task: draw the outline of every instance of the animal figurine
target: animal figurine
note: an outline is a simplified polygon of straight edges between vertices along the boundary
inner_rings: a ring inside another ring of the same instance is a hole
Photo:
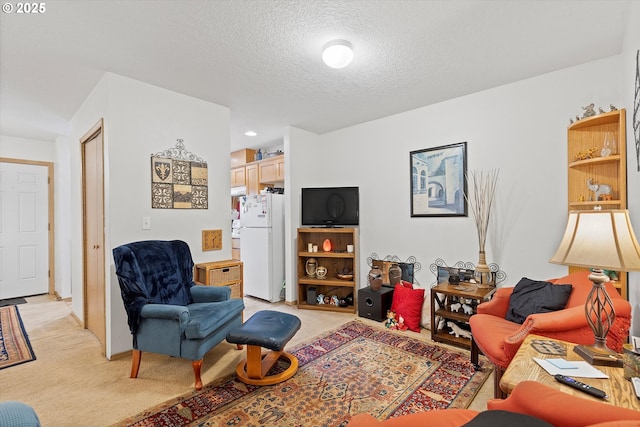
[[[466,330],[459,327],[455,322],[449,321],[448,323],[447,321],[447,325],[451,330],[452,331],[448,333],[456,336],[454,337],[461,337],[471,339],[471,332]]]
[[[594,184],[592,179],[590,178],[587,180],[588,188],[595,193],[594,201],[601,200],[601,195],[608,195],[612,194],[612,189],[610,185],[604,184]]]
[[[473,313],[473,309],[470,305],[466,304],[463,304],[462,306],[464,313],[468,315],[472,315]]]
[[[591,117],[596,115],[594,108],[594,103],[592,103],[588,105],[581,108],[584,110],[583,117],[584,118]]]
[[[452,311],[458,312],[462,305],[463,304],[457,303],[453,303],[455,304],[451,304],[450,307],[451,311],[454,312]]]

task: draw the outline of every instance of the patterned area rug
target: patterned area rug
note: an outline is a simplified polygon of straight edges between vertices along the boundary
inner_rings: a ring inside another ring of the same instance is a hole
[[[388,329],[373,327],[358,321],[351,321],[339,329],[289,351],[299,359],[299,370],[291,379],[276,385],[263,387],[247,385],[235,379],[235,375],[220,380],[203,388],[200,392],[191,392],[121,422],[118,426],[345,426],[353,415],[366,411],[380,420],[409,413],[448,408],[466,408],[491,372],[490,364],[483,363],[483,371],[475,371],[470,362],[469,353],[452,351]]]
[[[17,306],[9,306],[5,307],[0,307],[0,369],[6,368],[31,361],[36,359],[21,319]]]

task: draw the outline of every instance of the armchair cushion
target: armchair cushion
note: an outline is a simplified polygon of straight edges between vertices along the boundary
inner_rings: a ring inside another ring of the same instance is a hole
[[[553,284],[550,282],[533,280],[523,277],[516,285],[511,295],[508,309],[505,318],[510,321],[522,324],[530,314],[556,311],[565,308],[572,290],[572,284]]]
[[[185,330],[185,335],[187,339],[200,339],[204,338],[224,324],[236,317],[242,312],[244,305],[242,299],[234,299],[224,302],[202,303],[193,303],[188,306],[190,317],[189,322]]]

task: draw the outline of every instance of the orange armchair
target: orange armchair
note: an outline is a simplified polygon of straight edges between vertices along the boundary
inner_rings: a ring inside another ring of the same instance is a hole
[[[494,397],[505,397],[499,386],[501,377],[528,334],[534,334],[579,344],[590,345],[594,343],[594,335],[586,320],[585,305],[588,294],[592,288],[592,283],[588,278],[589,272],[585,271],[571,274],[562,278],[550,280],[553,284],[572,284],[573,288],[565,309],[552,312],[532,314],[527,317],[522,325],[505,319],[508,310],[510,298],[514,288],[510,287],[497,289],[492,300],[478,305],[476,314],[470,318],[472,337],[471,359],[474,364],[478,364],[478,352],[480,351],[495,365],[494,380]],[[607,347],[622,353],[622,345],[627,339],[631,318],[631,305],[622,298],[612,284],[606,283],[606,289],[613,302],[616,318],[607,337]]]
[[[532,416],[558,427],[605,427],[640,426],[640,412],[630,409],[613,406],[607,403],[590,400],[565,393],[559,390],[534,381],[525,381],[517,384],[511,395],[504,400],[498,399],[488,400],[487,405],[487,410],[500,410]],[[456,427],[462,426],[477,416],[479,412],[467,409],[445,409],[433,411],[420,412],[380,421],[369,414],[364,413],[354,416],[350,421],[347,427],[402,427],[423,426]]]

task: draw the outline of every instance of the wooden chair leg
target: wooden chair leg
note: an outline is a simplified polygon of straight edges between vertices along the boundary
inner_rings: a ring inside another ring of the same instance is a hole
[[[201,369],[203,361],[203,359],[201,359],[192,362],[195,378],[195,388],[197,391],[201,390],[203,386],[201,378]]]
[[[507,393],[503,392],[500,386],[500,382],[501,378],[504,373],[504,369],[498,366],[493,366],[495,367],[494,372],[494,398],[499,399],[504,399],[508,397]]]
[[[476,342],[475,341],[472,335],[471,340],[471,362],[474,367],[476,371],[480,370],[479,359],[479,349]]]
[[[136,349],[134,349],[132,353],[132,365],[130,378],[137,378],[140,364],[141,360],[141,351]]]

